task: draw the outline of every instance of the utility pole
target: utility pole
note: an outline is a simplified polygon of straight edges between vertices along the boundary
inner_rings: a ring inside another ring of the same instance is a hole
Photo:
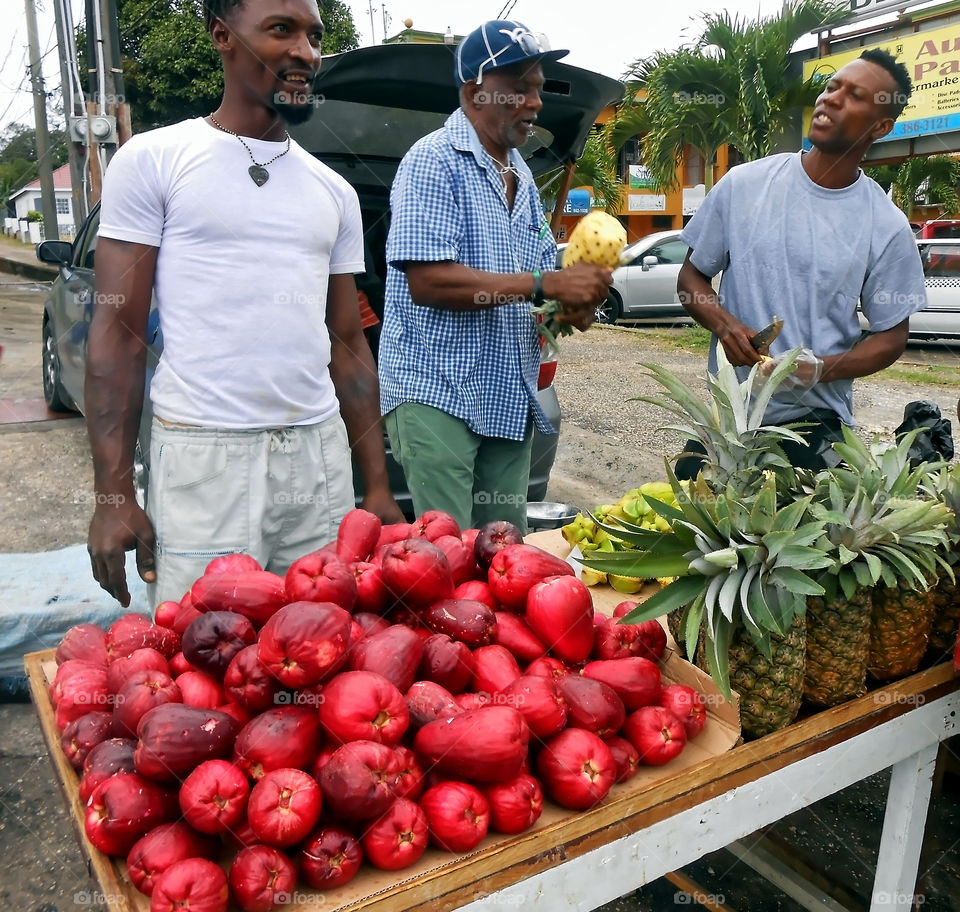
[[[103,31],[105,84],[107,92],[105,113],[116,118],[118,135],[118,145],[122,145],[131,135],[130,107],[125,98],[125,87],[121,62],[118,16],[116,0],[99,0],[101,13],[101,27]]]
[[[97,26],[98,16],[97,0],[85,0],[85,11],[88,77],[87,108],[87,153],[90,172],[90,186],[89,201],[91,208],[99,201],[101,195],[102,179],[99,154],[99,142],[89,127],[92,116],[100,112],[97,107],[103,102],[104,85],[100,75],[99,61],[101,57]]]
[[[44,222],[44,237],[48,240],[59,239],[52,165],[50,157],[46,115],[46,100],[43,84],[35,7],[34,0],[25,0],[31,76],[35,118],[35,137],[41,189],[42,211]]]
[[[69,5],[61,6],[62,0],[53,1],[60,64],[61,86],[64,102],[64,110],[67,121],[68,150],[72,192],[72,208],[75,228],[79,228],[87,214],[86,200],[83,190],[83,171],[81,145],[75,142],[69,131],[70,120],[83,112],[82,86],[74,85],[73,74],[75,60],[72,49],[73,22]]]

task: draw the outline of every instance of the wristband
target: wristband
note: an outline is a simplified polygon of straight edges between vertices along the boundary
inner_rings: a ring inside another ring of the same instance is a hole
[[[533,290],[531,295],[531,299],[536,305],[541,306],[544,304],[544,296],[541,272],[539,271],[533,271]]]

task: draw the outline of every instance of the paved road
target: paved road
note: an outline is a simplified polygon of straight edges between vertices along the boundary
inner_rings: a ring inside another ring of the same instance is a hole
[[[32,707],[28,704],[0,703],[0,832],[0,911],[49,912],[102,908],[55,784]],[[68,418],[59,420],[18,421],[0,426],[0,552],[47,551],[82,542],[89,518],[90,465],[82,419]],[[624,490],[621,457],[633,438],[621,428],[624,399],[636,392],[608,379],[614,355],[596,356],[604,337],[586,335],[581,350],[570,347],[557,384],[567,413],[551,498],[601,502]],[[806,860],[845,884],[848,895],[868,896],[880,826],[887,777],[878,776],[794,815],[772,828],[772,835],[786,843],[789,856]],[[40,396],[39,320],[43,288],[0,275],[0,334],[4,350],[0,366],[0,400],[37,401]],[[947,777],[947,786],[931,807],[930,838],[920,889],[923,912],[955,910],[960,887],[957,839],[960,834],[960,789],[955,778]],[[801,907],[755,875],[729,853],[714,853],[687,870],[716,901],[747,912],[795,912]],[[605,908],[610,912],[664,912],[690,901],[662,880]],[[46,598],[45,572],[37,570],[37,598]],[[956,402],[956,390],[944,392],[942,399]],[[16,611],[16,605],[2,604],[0,610]],[[609,405],[610,419],[597,403]],[[593,464],[584,463],[585,454],[592,454]]]

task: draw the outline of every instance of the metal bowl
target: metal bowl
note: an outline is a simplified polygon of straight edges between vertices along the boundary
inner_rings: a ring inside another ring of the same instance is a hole
[[[580,511],[578,507],[571,504],[539,501],[527,503],[527,523],[531,531],[551,529],[557,529],[573,521]]]

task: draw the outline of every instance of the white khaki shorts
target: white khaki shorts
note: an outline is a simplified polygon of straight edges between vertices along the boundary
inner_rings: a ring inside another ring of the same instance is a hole
[[[155,418],[152,424],[150,469],[146,510],[155,530],[157,583],[147,589],[152,606],[166,600],[180,600],[214,557],[241,552],[255,557],[266,570],[283,575],[293,561],[335,539],[340,521],[354,505],[351,459],[346,430],[340,415],[318,424],[266,430],[226,430],[169,425]]]

